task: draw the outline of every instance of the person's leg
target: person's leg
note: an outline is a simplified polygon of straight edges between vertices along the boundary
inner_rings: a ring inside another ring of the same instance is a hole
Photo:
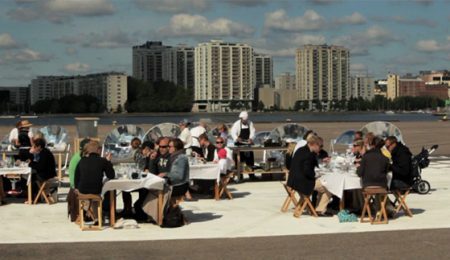
[[[147,214],[143,211],[142,206],[143,208],[143,204],[149,192],[149,190],[147,189],[140,189],[139,191],[138,189],[139,195],[139,197],[134,204],[135,214],[136,212],[136,218],[139,220],[148,218]]]
[[[318,199],[318,204],[316,208],[316,211],[319,213],[323,214],[326,212],[327,208],[327,206],[332,196],[330,192],[324,187],[320,181],[321,180],[316,180],[315,187],[314,189],[319,192]]]
[[[130,217],[128,216],[132,215],[132,196],[130,192],[122,192],[122,196],[124,207],[123,213],[122,213],[124,217]]]
[[[4,192],[3,185],[3,176],[0,176],[0,205],[4,204],[3,203],[3,201],[6,196]]]

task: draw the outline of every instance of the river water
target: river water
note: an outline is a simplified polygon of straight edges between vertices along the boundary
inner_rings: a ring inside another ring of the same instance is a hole
[[[361,122],[382,121],[401,122],[412,121],[435,121],[440,119],[430,114],[417,114],[409,113],[389,114],[373,112],[374,113],[348,113],[344,112],[338,113],[311,113],[289,112],[263,112],[259,113],[250,113],[250,120],[256,123],[285,122],[287,121],[298,122]],[[141,114],[135,115],[131,114],[85,115],[82,116],[99,117],[99,124],[109,125],[116,121],[117,124],[155,124],[167,122],[172,122],[176,123],[185,118],[193,122],[197,121],[202,118],[207,118],[216,123],[224,122],[225,123],[233,122],[238,119],[238,113],[173,113],[167,114],[161,113],[159,114]],[[36,118],[26,118],[34,124],[41,125],[74,125],[76,122],[75,117],[82,117],[79,115],[44,115]],[[0,125],[13,125],[21,119],[17,118],[0,118]]]

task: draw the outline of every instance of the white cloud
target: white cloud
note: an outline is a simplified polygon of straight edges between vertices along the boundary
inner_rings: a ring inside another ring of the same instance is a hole
[[[296,52],[296,48],[292,48],[276,49],[269,49],[259,48],[255,48],[255,52],[263,54],[267,54],[272,56],[275,57],[284,57],[282,58],[294,57]]]
[[[376,16],[372,18],[374,21],[379,22],[394,22],[399,24],[408,25],[424,26],[425,27],[435,28],[438,24],[436,22],[432,20],[427,18],[413,17],[407,17],[399,15],[395,15],[397,16]]]
[[[132,46],[134,42],[133,38],[127,33],[120,30],[109,30],[99,33],[95,32],[87,33],[82,33],[78,35],[74,36],[65,36],[55,39],[56,43],[57,42],[68,44],[76,44],[82,47],[91,48],[127,48]]]
[[[37,51],[30,49],[22,49],[22,50],[15,52],[8,52],[4,53],[4,55],[0,57],[0,64],[20,64],[36,62],[46,62],[50,60],[51,59],[50,55],[43,54]]]
[[[427,52],[433,52],[446,51],[450,51],[450,36],[448,37],[447,38],[447,42],[442,44],[437,42],[436,40],[421,40],[416,43],[416,48],[418,51]]]
[[[224,1],[230,4],[230,5],[239,6],[250,7],[266,5],[268,2],[269,4],[269,0],[226,0]]]
[[[8,33],[3,33],[1,34],[0,35],[0,49],[4,49],[17,48],[18,46],[18,45],[14,38]]]
[[[198,37],[207,36],[247,36],[254,33],[254,29],[248,25],[235,22],[225,18],[219,18],[215,20],[208,20],[206,17],[199,15],[179,14],[173,16],[170,21],[169,25],[162,27],[159,31],[162,35],[175,37],[188,36]]]
[[[134,0],[134,2],[138,8],[155,11],[155,12],[174,13],[181,13],[190,11],[199,12],[204,11],[208,9],[210,4],[208,0]]]
[[[346,16],[341,18],[337,18],[336,20],[336,24],[343,24],[358,25],[366,24],[367,20],[362,14],[358,12],[355,12],[349,16]]]
[[[72,73],[86,72],[87,71],[90,69],[90,65],[88,64],[77,62],[69,64],[68,64],[64,66],[65,71]]]
[[[316,31],[322,29],[327,25],[325,19],[313,10],[306,10],[303,16],[293,17],[289,17],[285,10],[280,9],[273,12],[267,13],[265,19],[265,30],[274,30],[295,32],[306,31]]]
[[[359,32],[349,35],[336,38],[333,42],[336,44],[341,45],[350,49],[353,55],[369,55],[369,48],[372,46],[384,46],[392,42],[401,40],[390,31],[380,26],[375,25],[370,27],[365,31]]]
[[[69,21],[71,17],[78,16],[89,17],[110,15],[115,13],[115,6],[108,0],[44,0],[40,1],[18,1],[19,6],[9,11],[7,14],[13,19],[26,22],[40,19],[44,19],[54,23],[61,23]]]
[[[368,68],[366,64],[358,63],[351,63],[350,66],[350,70],[353,72],[363,72],[367,71],[367,67]]]

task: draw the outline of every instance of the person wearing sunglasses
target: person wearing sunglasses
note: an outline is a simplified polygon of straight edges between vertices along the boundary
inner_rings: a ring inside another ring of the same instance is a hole
[[[159,142],[158,149],[156,153],[152,153],[150,156],[150,159],[148,163],[148,167],[147,167],[149,172],[155,175],[163,175],[169,171],[170,169],[169,160],[170,156],[169,151],[169,145],[170,139],[166,137],[159,140]]]
[[[230,170],[233,164],[232,156],[232,152],[225,147],[225,142],[224,138],[220,137],[219,136],[216,140],[216,150],[214,158],[214,162],[219,164],[221,174],[226,174],[228,170]]]

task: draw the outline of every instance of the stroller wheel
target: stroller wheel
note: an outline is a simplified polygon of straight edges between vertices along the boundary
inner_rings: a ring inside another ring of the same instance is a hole
[[[430,189],[430,183],[428,181],[422,180],[421,180],[416,186],[415,188],[416,192],[422,195],[429,193]]]

